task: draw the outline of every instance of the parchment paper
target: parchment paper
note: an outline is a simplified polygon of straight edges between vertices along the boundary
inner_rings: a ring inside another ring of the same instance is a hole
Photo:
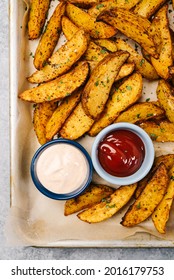
[[[64,201],[58,201],[50,199],[41,194],[35,187],[30,176],[30,164],[32,157],[39,146],[36,136],[33,130],[32,119],[32,115],[33,109],[31,104],[18,100],[18,93],[32,86],[26,81],[26,77],[34,71],[33,60],[32,56],[39,40],[32,42],[28,40],[26,25],[28,11],[25,10],[27,1],[16,1],[16,3],[19,14],[16,18],[17,22],[17,32],[13,36],[17,38],[16,48],[18,52],[13,54],[17,57],[18,65],[11,65],[17,73],[17,88],[13,90],[12,101],[12,106],[15,106],[15,114],[12,115],[12,130],[11,171],[11,206],[6,227],[6,234],[9,241],[19,245],[49,246],[49,244],[59,244],[59,241],[73,240],[86,241],[91,241],[95,240],[104,241],[126,240],[135,235],[135,244],[141,243],[141,233],[148,233],[147,239],[161,239],[161,247],[163,240],[167,240],[174,241],[174,206],[172,207],[170,218],[167,224],[167,230],[166,234],[159,234],[156,230],[150,218],[136,227],[126,228],[120,225],[121,219],[129,205],[123,208],[118,214],[107,220],[97,224],[88,224],[79,220],[75,214],[65,217],[64,214]],[[143,95],[142,100],[146,100],[147,97],[152,100],[156,99],[155,93],[158,82],[150,82],[144,81]],[[154,143],[156,154],[157,156],[163,154],[174,153],[174,143]],[[92,143],[95,139],[85,135],[79,141],[87,150],[90,155]],[[93,181],[97,183],[104,183],[109,184],[105,182],[94,172]],[[48,19],[52,13],[57,1],[52,1]],[[65,38],[61,37],[57,48],[65,42]]]

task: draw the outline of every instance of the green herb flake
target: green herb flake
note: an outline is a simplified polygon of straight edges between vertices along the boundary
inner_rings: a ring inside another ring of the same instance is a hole
[[[172,176],[171,175],[170,180],[174,181],[174,176]]]
[[[105,54],[107,51],[108,50],[102,49],[100,51],[101,54]]]
[[[140,62],[140,66],[141,66],[145,63],[145,59],[142,59]]]
[[[98,86],[99,85],[99,81],[96,81],[95,84],[95,86]]]
[[[116,206],[116,204],[108,205],[107,203],[106,208],[115,208]]]
[[[140,113],[135,116],[138,118],[140,118],[141,113],[140,115]]]
[[[150,113],[145,116],[150,117],[154,115],[153,113]]]
[[[156,134],[152,133],[150,133],[150,136],[152,140],[156,140],[158,136]]]
[[[97,5],[96,7],[98,10],[103,7],[105,6],[102,4]]]
[[[149,102],[150,100],[150,98],[148,98],[147,97],[146,102]]]
[[[139,202],[136,207],[138,209],[142,208],[141,207],[141,206],[140,202]]]
[[[127,87],[126,85],[127,90],[131,91],[132,89],[132,87],[128,85]]]

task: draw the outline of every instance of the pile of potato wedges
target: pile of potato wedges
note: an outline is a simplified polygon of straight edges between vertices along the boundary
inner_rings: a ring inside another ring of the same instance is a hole
[[[174,142],[174,97],[173,93],[174,85],[174,32],[169,21],[169,16],[174,10],[174,1],[154,0],[134,0],[130,1],[122,0],[110,0],[106,1],[98,0],[61,0],[55,8],[51,16],[47,18],[51,0],[31,0],[30,4],[28,24],[28,40],[38,39],[38,45],[35,51],[33,62],[36,71],[27,77],[28,83],[33,84],[33,87],[19,93],[19,98],[24,101],[34,103],[33,118],[33,125],[38,141],[42,145],[56,137],[62,137],[67,139],[76,140],[85,135],[95,136],[104,128],[112,123],[123,122],[128,122],[136,124],[145,130],[154,142]],[[139,182],[130,186],[123,186],[113,191],[110,187],[93,186],[78,199],[78,211],[87,207],[88,209],[77,215],[80,219],[91,223],[101,221],[112,216],[122,208],[135,195],[135,201],[123,218],[121,225],[126,226],[132,226],[141,222],[151,216],[155,226],[159,232],[164,233],[174,195],[174,167],[174,159],[169,169],[168,163],[158,160],[158,164],[154,163],[153,169],[143,183]],[[150,94],[146,101],[142,102],[144,80],[151,82],[156,81],[157,85],[155,102],[150,100]],[[66,202],[65,216],[69,214],[68,209],[73,208],[77,200]],[[65,36],[66,40],[63,45],[56,49],[61,35]],[[140,185],[145,186],[140,193]]]

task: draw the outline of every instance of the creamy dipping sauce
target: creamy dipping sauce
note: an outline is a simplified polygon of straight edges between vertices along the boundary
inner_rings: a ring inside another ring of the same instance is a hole
[[[89,174],[89,170],[88,163],[84,155],[79,149],[72,145],[62,143],[57,145],[55,144],[49,147],[42,152],[37,161],[36,168],[36,172],[39,180],[42,185],[49,190],[55,193],[63,194],[71,192],[81,187],[86,181]]]

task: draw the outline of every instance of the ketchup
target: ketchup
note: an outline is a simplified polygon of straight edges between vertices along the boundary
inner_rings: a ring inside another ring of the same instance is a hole
[[[143,143],[139,136],[131,131],[127,130],[116,130],[106,135],[104,139],[100,143],[98,147],[98,155],[99,161],[104,170],[108,173],[114,176],[120,177],[124,177],[129,176],[135,173],[140,167],[144,159],[145,153],[145,148]]]

